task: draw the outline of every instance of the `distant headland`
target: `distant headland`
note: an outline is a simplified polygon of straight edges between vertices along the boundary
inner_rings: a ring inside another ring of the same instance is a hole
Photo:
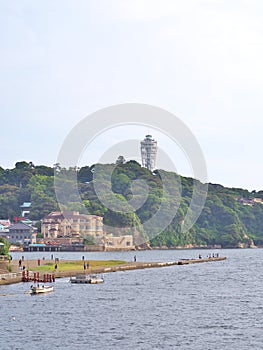
[[[140,193],[140,187],[134,189],[134,181],[142,179],[148,186],[148,197],[141,207],[130,212],[113,211],[105,206],[99,199],[94,186],[94,169],[96,165],[65,169],[57,163],[52,167],[41,165],[35,165],[31,162],[20,161],[16,163],[14,169],[4,169],[0,167],[0,236],[7,240],[18,248],[22,247],[26,250],[35,249],[42,250],[45,245],[51,252],[53,248],[64,249],[67,245],[76,250],[121,250],[144,249],[243,248],[263,247],[263,191],[249,191],[244,189],[224,187],[218,184],[208,184],[208,194],[201,215],[188,232],[182,232],[181,227],[187,212],[193,191],[193,179],[180,176],[175,173],[162,171],[165,175],[170,187],[178,190],[178,196],[166,199],[167,208],[176,207],[178,200],[180,203],[171,222],[159,234],[145,232],[143,224],[157,212],[162,201],[163,191],[162,182],[159,169],[152,171],[143,167],[135,161],[125,161],[122,156],[122,161],[115,165],[110,182],[107,178],[104,179],[105,191],[110,188],[114,196],[125,205],[132,199],[134,190],[139,201]],[[63,175],[61,183],[70,182],[72,178],[76,178],[79,193],[82,203],[80,207],[79,198],[69,197],[64,211],[59,207],[54,186],[54,174],[59,173]],[[105,164],[100,166],[106,171],[113,165]],[[144,244],[137,244],[138,237],[143,237]],[[86,209],[88,213],[82,213],[82,208]],[[112,233],[108,227],[115,227]],[[179,181],[181,186],[181,192],[179,193]]]

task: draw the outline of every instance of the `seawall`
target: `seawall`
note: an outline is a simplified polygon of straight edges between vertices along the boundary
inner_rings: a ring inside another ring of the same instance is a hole
[[[212,258],[200,259],[184,259],[176,261],[164,262],[132,262],[120,265],[100,267],[94,268],[87,270],[81,270],[59,271],[59,270],[55,272],[55,278],[69,277],[79,275],[77,274],[82,274],[87,273],[85,274],[95,273],[93,274],[107,273],[119,271],[136,270],[140,269],[153,268],[167,267],[177,265],[185,265],[198,263],[211,262],[221,261],[226,260],[226,257],[210,257]],[[22,278],[21,275],[11,274],[9,278],[7,273],[5,275],[3,280],[0,274],[0,285],[7,284],[16,283],[21,282]],[[41,272],[41,276],[45,273]]]

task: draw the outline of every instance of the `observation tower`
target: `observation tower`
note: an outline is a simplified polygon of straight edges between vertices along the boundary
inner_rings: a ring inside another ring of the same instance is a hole
[[[155,141],[152,137],[152,135],[146,135],[144,140],[142,141],[141,142],[141,152],[142,166],[152,171],[155,169],[155,165],[157,152],[157,141]]]

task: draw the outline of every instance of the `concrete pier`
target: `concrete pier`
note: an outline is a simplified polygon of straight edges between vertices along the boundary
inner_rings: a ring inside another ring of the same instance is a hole
[[[107,273],[119,271],[136,270],[138,269],[155,268],[167,267],[177,265],[185,265],[199,263],[210,262],[214,262],[226,260],[226,257],[210,257],[212,258],[198,259],[183,259],[175,261],[165,262],[132,262],[114,266],[97,267],[95,268],[84,270],[86,271],[80,270],[58,271],[54,272],[55,278],[69,277],[84,273],[88,274],[92,273],[94,274]],[[4,279],[2,279],[0,274],[0,284],[6,284],[17,283],[22,281],[22,274],[5,274]],[[44,276],[44,271],[39,273]]]

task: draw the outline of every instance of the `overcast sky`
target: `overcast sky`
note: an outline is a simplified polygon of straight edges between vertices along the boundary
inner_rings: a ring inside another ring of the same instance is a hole
[[[203,151],[207,166],[209,181],[227,186],[261,190],[263,186],[262,180],[263,168],[262,156],[263,142],[263,1],[221,0],[170,1],[116,0],[81,1],[53,0],[0,0],[0,90],[1,132],[0,143],[1,155],[0,166],[11,169],[17,161],[24,160],[39,164],[53,165],[64,139],[73,127],[86,116],[104,107],[127,102],[145,103],[160,107],[174,114],[184,122],[196,137]],[[91,147],[85,160],[88,165],[95,163],[107,148],[126,138],[142,139],[149,130],[161,147],[169,153],[169,142],[157,132],[143,128],[131,129],[127,126],[121,130],[113,129],[100,136]],[[179,155],[173,161],[180,174],[190,176],[190,171]]]

